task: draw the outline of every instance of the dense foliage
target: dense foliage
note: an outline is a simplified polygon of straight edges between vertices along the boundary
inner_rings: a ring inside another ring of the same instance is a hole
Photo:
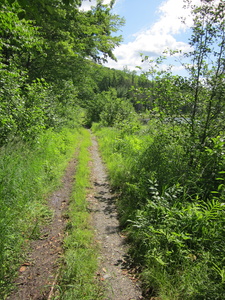
[[[109,57],[114,58],[112,51],[122,38],[111,35],[124,22],[115,15],[111,15],[110,6],[104,5],[99,1],[95,8],[86,12],[79,10],[80,1],[50,1],[42,0],[38,1],[2,1],[0,5],[0,58],[0,69],[1,75],[0,92],[0,117],[0,145],[6,144],[10,138],[21,137],[27,140],[35,138],[39,132],[46,128],[59,126],[73,119],[80,101],[81,97],[78,98],[86,88],[86,84],[90,77],[90,60],[103,61]]]
[[[93,124],[99,138],[104,157],[107,162],[113,187],[120,191],[119,208],[122,227],[126,228],[132,246],[130,252],[136,263],[141,266],[143,280],[149,293],[162,299],[219,300],[224,298],[225,267],[224,262],[225,172],[224,140],[225,78],[225,30],[224,1],[201,0],[200,7],[192,7],[194,23],[190,40],[192,51],[187,54],[190,64],[185,66],[190,77],[175,76],[169,71],[162,71],[160,65],[164,58],[149,61],[149,72],[139,75],[126,69],[122,71],[106,68],[98,64],[113,56],[113,50],[122,39],[113,34],[124,22],[117,16],[111,14],[112,0],[110,5],[103,5],[102,1],[98,1],[96,7],[86,12],[80,10],[81,1],[77,0],[31,0],[3,0],[0,5],[0,163],[0,208],[0,261],[1,267],[0,276],[1,292],[4,298],[15,270],[20,252],[25,240],[38,237],[38,224],[49,219],[51,214],[42,202],[43,194],[53,187],[78,141],[80,134],[76,128],[83,124],[89,127]],[[187,6],[192,4],[190,0],[185,0]]]
[[[205,147],[195,165],[191,165],[186,152],[186,139],[188,135],[186,124],[177,124],[161,121],[157,118],[152,118],[148,125],[142,126],[133,126],[133,132],[117,128],[102,128],[96,125],[102,152],[107,163],[112,184],[114,188],[120,191],[120,196],[118,201],[121,223],[127,231],[131,247],[130,253],[136,263],[141,265],[142,271],[142,278],[146,285],[146,289],[154,296],[158,295],[162,299],[223,299],[224,291],[224,219],[225,215],[224,204],[224,177],[225,171],[224,142],[221,136],[213,139],[211,147]],[[206,171],[208,176],[204,175]]]
[[[104,128],[98,125],[93,127],[98,134],[103,154],[108,166],[112,184],[120,193],[118,204],[120,211],[121,223],[127,231],[132,246],[130,252],[135,262],[141,265],[141,275],[151,296],[157,296],[161,299],[219,299],[223,300],[225,291],[224,238],[225,169],[224,116],[225,91],[224,78],[225,65],[224,38],[225,28],[224,1],[213,2],[203,0],[201,6],[193,8],[193,34],[190,41],[193,51],[187,55],[191,62],[187,67],[190,74],[189,78],[183,78],[160,70],[161,58],[150,62],[149,72],[145,75],[150,79],[148,86],[140,87],[136,86],[132,90],[134,100],[140,103],[142,114],[141,119],[149,123],[144,126],[137,122],[129,123],[129,131],[118,125],[113,128]]]

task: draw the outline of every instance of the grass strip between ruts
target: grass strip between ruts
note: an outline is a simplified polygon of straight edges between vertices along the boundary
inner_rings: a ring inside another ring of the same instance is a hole
[[[80,299],[84,300],[87,299],[101,299],[101,291],[95,279],[95,276],[97,268],[97,248],[94,242],[94,234],[93,229],[90,224],[90,215],[87,209],[87,199],[88,187],[90,187],[90,161],[91,159],[89,149],[91,145],[90,133],[87,129],[83,129],[80,145],[80,150],[77,158],[78,162],[75,177],[75,182],[68,213],[69,219],[66,230],[67,236],[64,241],[64,247],[65,251],[64,256],[64,266],[61,273],[61,282],[59,286],[60,293],[60,297],[65,300]]]

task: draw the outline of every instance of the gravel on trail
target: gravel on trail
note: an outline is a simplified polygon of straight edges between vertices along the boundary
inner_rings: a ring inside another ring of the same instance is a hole
[[[116,198],[110,189],[110,186],[107,180],[107,175],[105,167],[99,154],[96,138],[92,135],[92,147],[91,151],[92,155],[92,171],[93,193],[89,197],[90,208],[93,221],[93,227],[95,228],[96,238],[100,246],[99,263],[99,273],[98,275],[104,286],[107,300],[130,300],[143,299],[140,284],[137,280],[129,271],[126,267],[127,261],[127,246],[125,237],[121,234],[119,226],[118,215],[116,207]]]

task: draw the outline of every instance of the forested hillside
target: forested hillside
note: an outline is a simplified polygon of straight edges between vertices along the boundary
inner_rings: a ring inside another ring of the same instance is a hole
[[[39,225],[49,219],[50,213],[42,200],[58,183],[66,164],[79,144],[81,125],[92,129],[98,137],[104,159],[108,167],[111,184],[119,194],[118,205],[121,223],[131,244],[130,254],[133,258],[148,295],[161,299],[224,300],[225,286],[224,242],[225,164],[224,124],[225,102],[225,1],[201,0],[201,6],[192,8],[194,23],[190,40],[191,52],[185,55],[190,64],[184,65],[189,75],[185,78],[164,70],[161,65],[166,57],[158,58],[154,61],[146,56],[142,59],[149,62],[149,70],[141,74],[134,71],[109,69],[101,65],[109,57],[115,59],[113,51],[123,38],[115,34],[125,21],[112,13],[113,0],[110,5],[105,5],[100,1],[89,11],[80,10],[81,0],[5,0],[0,3],[0,209],[0,293],[4,297],[9,291],[25,241],[37,238]]]

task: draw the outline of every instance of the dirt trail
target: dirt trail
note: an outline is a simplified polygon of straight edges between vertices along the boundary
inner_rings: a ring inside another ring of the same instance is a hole
[[[110,189],[107,179],[106,171],[99,154],[96,138],[92,135],[92,153],[93,161],[92,178],[94,189],[93,195],[89,199],[91,211],[93,219],[93,223],[96,233],[96,238],[100,245],[100,249],[99,264],[100,268],[99,273],[99,277],[102,281],[105,287],[106,291],[107,300],[126,300],[143,299],[140,287],[136,281],[128,272],[125,267],[126,263],[126,254],[127,246],[124,237],[120,234],[118,216],[115,204],[116,200]]]
[[[104,300],[132,300],[143,299],[140,287],[136,281],[124,266],[126,263],[126,251],[127,247],[124,236],[120,235],[118,218],[115,203],[116,200],[110,189],[107,179],[106,171],[99,154],[96,138],[92,135],[92,146],[90,150],[92,157],[92,185],[91,192],[88,197],[90,211],[96,235],[96,240],[99,244],[100,248],[99,258],[99,270],[97,277],[104,287],[106,296]],[[68,205],[73,186],[73,182],[76,166],[76,161],[74,157],[69,164],[62,180],[62,187],[51,195],[49,199],[49,205],[55,213],[51,224],[41,229],[41,238],[32,242],[30,252],[27,261],[20,267],[19,276],[16,282],[17,288],[6,300],[47,300],[52,299],[53,287],[57,282],[57,277],[59,266],[59,259],[62,254],[63,234],[66,220],[63,219],[63,214]]]
[[[13,293],[6,300],[42,300],[49,299],[52,293],[52,289],[56,283],[57,279],[59,264],[59,259],[62,254],[62,246],[65,221],[63,218],[63,214],[67,207],[68,206],[73,185],[76,164],[76,160],[74,157],[69,163],[62,181],[62,186],[49,197],[49,206],[53,211],[54,213],[52,221],[50,225],[46,226],[41,229],[40,238],[31,242],[30,249],[26,262],[19,268],[19,276],[15,283],[17,287]]]

